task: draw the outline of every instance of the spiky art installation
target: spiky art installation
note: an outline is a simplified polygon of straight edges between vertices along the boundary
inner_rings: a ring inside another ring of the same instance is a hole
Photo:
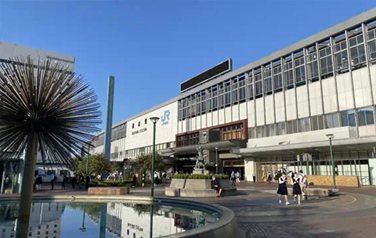
[[[88,146],[93,133],[98,131],[97,125],[101,124],[99,106],[96,95],[83,78],[70,71],[67,66],[47,60],[35,62],[29,57],[10,59],[9,61],[0,63],[0,150],[4,160],[7,153],[16,154],[20,157],[25,154],[25,162],[22,180],[22,189],[20,203],[20,212],[19,219],[27,221],[29,219],[36,158],[38,148],[43,152],[49,153],[45,158],[51,162],[71,166],[72,156],[81,158],[81,148]]]

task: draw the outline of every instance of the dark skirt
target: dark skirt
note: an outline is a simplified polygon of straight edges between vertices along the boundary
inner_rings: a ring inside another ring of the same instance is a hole
[[[300,185],[297,183],[298,184],[294,184],[293,187],[293,195],[301,195],[302,193]]]
[[[282,183],[284,184],[279,184],[279,185],[278,189],[277,194],[282,195],[288,195],[288,192],[286,183]]]

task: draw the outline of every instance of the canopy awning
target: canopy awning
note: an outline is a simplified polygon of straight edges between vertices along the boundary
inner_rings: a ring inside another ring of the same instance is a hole
[[[188,146],[171,148],[164,149],[159,151],[160,154],[164,156],[177,156],[182,155],[197,154],[197,148],[200,147],[204,150],[210,150],[214,151],[217,149],[219,151],[229,150],[233,148],[245,148],[246,146],[247,140],[229,140],[225,141],[221,141],[202,144]]]

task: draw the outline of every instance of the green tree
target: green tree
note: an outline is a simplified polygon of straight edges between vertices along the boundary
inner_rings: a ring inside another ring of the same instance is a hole
[[[144,155],[139,155],[136,159],[135,164],[136,170],[137,170],[141,172],[141,174],[149,172],[150,173],[151,172],[152,162],[152,154],[145,154],[147,155],[142,154]],[[157,153],[156,152],[155,159],[155,171],[162,171],[166,169],[166,167],[163,161],[161,156]]]
[[[106,159],[105,158],[104,154],[100,154],[95,154],[87,156],[86,155],[82,161],[77,159],[76,157],[74,160],[74,166],[73,171],[77,174],[86,174],[86,168],[87,160],[89,160],[88,167],[88,173],[96,175],[104,173],[109,173],[113,171],[113,168],[110,161]]]

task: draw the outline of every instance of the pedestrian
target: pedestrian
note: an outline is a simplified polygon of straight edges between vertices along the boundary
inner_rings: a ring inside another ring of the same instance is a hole
[[[79,178],[79,189],[81,189],[84,184],[85,177],[84,177],[82,173]]]
[[[38,177],[38,175],[35,175],[34,180],[33,188],[34,192],[36,189],[36,181]]]
[[[220,187],[218,180],[214,177],[216,176],[212,176],[211,186],[214,190],[217,197],[222,197],[222,190],[221,185]]]
[[[63,189],[67,188],[65,186],[65,184],[67,180],[67,176],[65,174],[63,177],[62,185],[62,189]]]
[[[254,184],[256,181],[256,173],[254,171],[252,175],[253,179]]]
[[[77,178],[74,174],[73,177],[72,176],[71,181],[72,189],[75,189],[75,185],[77,182]]]
[[[52,172],[51,177],[51,190],[54,190],[54,184],[57,179],[57,178]]]
[[[41,175],[38,175],[36,179],[36,190],[41,190],[42,183],[42,179]]]
[[[236,182],[235,173],[233,170],[230,177],[231,183],[231,185],[235,187],[236,187]]]
[[[302,193],[299,181],[300,179],[297,174],[296,172],[294,173],[292,173],[292,177],[291,179],[293,187],[294,203],[298,202],[298,205],[302,204],[301,203],[301,195]],[[297,198],[297,202],[296,200]]]
[[[142,187],[145,187],[145,174],[142,174]]]
[[[137,178],[136,174],[133,173],[132,176],[132,187],[136,187]]]
[[[307,177],[303,172],[301,169],[299,172],[299,181],[302,194],[302,199],[307,200],[308,198],[307,192],[306,188],[307,190],[308,181]]]
[[[90,185],[90,175],[86,175],[86,189],[88,189]]]
[[[240,174],[238,170],[236,174],[235,173],[236,183],[240,183]]]
[[[271,172],[269,171],[268,170],[267,177],[267,182],[270,184],[272,180]]]
[[[282,175],[278,180],[279,183],[277,193],[279,196],[279,201],[280,205],[282,202],[282,197],[284,196],[286,204],[287,205],[289,205],[288,198],[287,180],[286,174],[284,173],[282,173]]]

